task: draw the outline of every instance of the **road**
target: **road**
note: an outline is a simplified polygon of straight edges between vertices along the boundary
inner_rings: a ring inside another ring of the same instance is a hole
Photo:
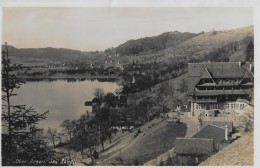
[[[196,117],[192,117],[188,116],[188,113],[187,112],[183,112],[180,118],[180,121],[186,123],[187,125],[187,129],[185,137],[188,138],[190,138],[198,132],[198,129],[199,123]]]

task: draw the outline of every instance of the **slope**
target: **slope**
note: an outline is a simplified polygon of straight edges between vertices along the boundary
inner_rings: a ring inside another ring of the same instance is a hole
[[[240,138],[217,153],[208,158],[208,159],[200,164],[202,166],[235,166],[233,165],[242,166],[249,166],[254,164],[253,157],[254,159],[254,152],[253,133],[249,133],[244,135]]]
[[[31,65],[43,64],[54,63],[65,63],[82,62],[87,62],[92,58],[96,56],[98,57],[101,53],[97,52],[83,52],[75,50],[60,48],[53,48],[49,47],[45,48],[28,48],[24,49],[24,48],[19,49],[12,46],[8,46],[9,54],[10,52],[10,57],[14,63],[18,62],[26,65],[30,64]],[[4,47],[3,45],[2,48]]]
[[[121,146],[120,150],[119,150],[109,157],[108,153],[103,153],[102,158],[98,161],[98,165],[140,165],[167,151],[173,147],[176,137],[181,137],[185,136],[186,129],[186,125],[182,123],[179,124],[175,123],[170,123],[164,118],[159,118],[151,121],[142,126],[139,133],[137,129],[133,132],[129,134],[116,145]],[[112,147],[116,149],[116,146]]]
[[[208,59],[213,61],[218,59],[213,57],[219,57],[232,58],[232,61],[239,61],[235,58],[242,58],[238,56],[234,58],[230,57],[236,53],[240,51],[243,59],[246,55],[245,50],[251,41],[253,41],[254,32],[253,25],[248,27],[223,31],[213,31],[202,34],[195,37],[173,47],[168,48],[165,53],[165,56],[169,58],[172,57],[176,58],[180,57],[192,59],[191,58],[202,60]]]

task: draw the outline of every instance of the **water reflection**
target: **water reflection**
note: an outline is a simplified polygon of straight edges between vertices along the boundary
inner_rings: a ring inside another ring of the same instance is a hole
[[[64,80],[56,80],[51,82],[46,81],[34,82],[28,82],[24,85],[22,85],[20,89],[15,92],[19,95],[13,98],[14,104],[20,104],[33,105],[37,111],[43,112],[49,110],[48,118],[44,121],[41,121],[40,126],[46,129],[49,127],[54,128],[60,129],[59,126],[62,121],[66,119],[71,119],[69,120],[77,119],[88,110],[91,110],[91,107],[85,107],[83,103],[87,100],[90,100],[94,97],[93,94],[95,88],[103,88],[105,92],[114,92],[118,85],[114,82],[101,82],[96,80],[92,81],[87,80],[83,81],[77,80],[68,82]]]

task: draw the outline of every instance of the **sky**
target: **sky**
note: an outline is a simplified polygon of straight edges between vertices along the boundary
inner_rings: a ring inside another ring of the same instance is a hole
[[[115,47],[129,40],[158,35],[162,33],[171,31],[190,32],[197,33],[203,31],[234,29],[253,25],[253,8],[233,7],[145,7],[57,7],[4,7],[2,11],[2,43],[7,42],[11,45],[18,48],[41,48],[48,47],[73,49],[83,51],[89,51],[104,50],[108,48]]]

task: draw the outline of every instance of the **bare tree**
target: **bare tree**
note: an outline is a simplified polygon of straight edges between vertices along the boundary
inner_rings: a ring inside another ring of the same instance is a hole
[[[50,127],[47,131],[48,138],[51,140],[54,147],[56,146],[55,143],[56,139],[58,138],[58,134],[56,129],[51,129]]]
[[[69,120],[64,120],[62,124],[61,125],[62,129],[63,128],[64,133],[68,135],[71,141],[72,138],[73,128],[72,122]]]

